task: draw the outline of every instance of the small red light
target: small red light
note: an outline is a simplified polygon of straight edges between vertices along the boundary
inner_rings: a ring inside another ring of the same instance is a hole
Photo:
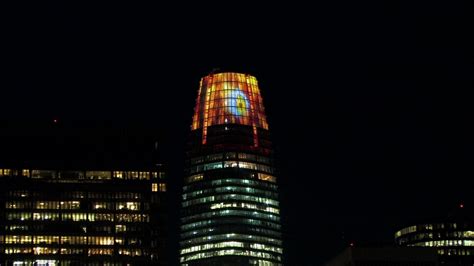
[[[56,119],[54,119],[53,122],[56,123],[59,121]]]
[[[461,203],[459,206],[460,208],[464,208],[464,204]]]

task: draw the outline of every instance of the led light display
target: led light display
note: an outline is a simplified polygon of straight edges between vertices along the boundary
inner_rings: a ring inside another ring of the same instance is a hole
[[[268,126],[265,115],[261,96],[256,78],[250,75],[237,73],[219,73],[206,76],[201,81],[192,125],[192,129],[205,128],[212,125],[229,124],[237,124],[246,125],[268,129]]]

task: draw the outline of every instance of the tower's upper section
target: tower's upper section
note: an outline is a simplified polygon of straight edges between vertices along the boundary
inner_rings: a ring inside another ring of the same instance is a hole
[[[226,72],[222,73],[211,74],[202,78],[200,82],[200,86],[191,128],[194,130],[203,128],[205,132],[207,127],[215,125],[230,124],[236,124],[253,126],[255,128],[269,129],[266,119],[262,100],[258,86],[257,79],[252,75],[238,73]]]

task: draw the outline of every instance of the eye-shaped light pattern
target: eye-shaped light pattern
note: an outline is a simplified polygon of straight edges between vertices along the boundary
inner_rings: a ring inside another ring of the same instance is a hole
[[[238,116],[248,116],[249,111],[250,107],[250,103],[247,97],[239,88],[236,88],[230,91],[230,98],[226,98],[226,104],[228,112],[233,115]]]

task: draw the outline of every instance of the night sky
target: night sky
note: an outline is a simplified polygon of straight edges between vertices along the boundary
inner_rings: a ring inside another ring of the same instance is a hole
[[[56,119],[72,127],[76,121],[113,122],[132,127],[137,124],[161,132],[162,159],[169,167],[171,224],[177,224],[177,211],[184,159],[184,143],[189,130],[200,78],[215,69],[249,73],[258,78],[272,133],[280,175],[281,198],[287,265],[319,265],[353,242],[357,245],[391,245],[393,233],[402,226],[449,215],[461,202],[473,204],[473,164],[474,156],[472,94],[473,84],[472,1],[411,1],[392,3],[381,1],[320,1],[308,4],[270,2],[258,5],[235,2],[225,4],[190,4],[182,1],[171,4],[96,5],[74,4],[25,4],[4,9],[2,37],[2,67],[0,115],[0,130],[12,121],[26,125],[47,124]],[[170,254],[177,257],[177,235],[170,238]],[[169,232],[178,233],[176,226]]]

